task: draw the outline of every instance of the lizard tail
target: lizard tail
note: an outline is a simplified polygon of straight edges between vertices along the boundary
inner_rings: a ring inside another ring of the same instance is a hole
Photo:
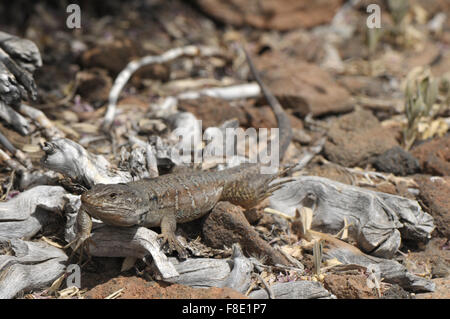
[[[278,125],[279,131],[279,155],[281,160],[292,139],[292,130],[289,118],[286,113],[277,99],[270,91],[264,83],[261,78],[247,50],[243,46],[242,48],[245,53],[248,65],[253,76],[260,87],[263,94],[273,111],[276,117]]]

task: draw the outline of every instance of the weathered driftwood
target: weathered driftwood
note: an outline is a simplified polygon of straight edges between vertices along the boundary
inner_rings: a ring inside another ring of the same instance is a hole
[[[339,239],[332,235],[311,230],[312,216],[312,209],[305,207],[312,204],[305,201],[305,206],[300,211],[300,215],[293,220],[292,229],[298,237],[311,242],[321,242],[323,249],[323,255],[325,259],[336,259],[344,265],[357,265],[373,271],[379,276],[378,280],[382,279],[387,282],[398,284],[406,290],[415,291],[434,291],[434,285],[430,280],[420,277],[408,272],[406,268],[397,262],[392,260],[375,257],[365,254],[355,247]],[[314,196],[307,197],[311,200]]]
[[[247,83],[243,84],[223,87],[208,88],[196,91],[190,91],[181,93],[176,97],[179,99],[197,99],[202,96],[206,96],[218,98],[228,100],[239,99],[252,98],[260,96],[261,92],[259,85],[256,83]]]
[[[0,276],[0,299],[11,298],[15,297],[18,293],[30,291],[47,287],[55,280],[64,273],[66,268],[65,263],[67,259],[66,255],[62,250],[42,242],[29,242],[18,239],[6,239],[0,237]]]
[[[11,143],[0,131],[0,145],[1,145],[6,149],[23,165],[27,168],[29,169],[33,166],[32,165],[31,161],[28,156],[11,144]]]
[[[128,172],[119,170],[115,168],[101,155],[95,155],[87,151],[80,145],[69,139],[62,138],[46,143],[43,149],[46,153],[41,160],[42,165],[47,168],[58,172],[85,186],[90,187],[99,183],[108,184],[123,183],[131,181],[133,176]]]
[[[174,48],[158,56],[147,56],[135,61],[130,62],[118,75],[110,92],[109,97],[109,102],[102,127],[105,130],[109,129],[114,119],[117,102],[121,91],[133,74],[140,68],[147,65],[166,63],[182,56],[214,56],[221,53],[216,49],[202,46],[185,46],[187,47]]]
[[[29,239],[42,229],[42,226],[49,223],[57,217],[56,213],[61,214],[67,201],[66,196],[74,196],[69,194],[60,186],[37,186],[20,194],[6,202],[0,202],[0,236],[7,238],[24,238]]]
[[[176,283],[198,288],[215,287],[228,287],[243,293],[247,291],[251,282],[251,274],[253,270],[253,265],[251,261],[245,257],[239,245],[235,244],[233,247],[233,254],[231,259],[222,259],[200,258],[190,259],[181,262],[174,258],[169,259],[174,265],[180,275],[164,280],[171,283]]]
[[[129,136],[129,140],[133,145],[133,150],[129,156],[130,160],[129,160],[127,165],[131,171],[136,173],[132,175],[137,175],[141,179],[147,177],[156,177],[159,175],[157,163],[156,153],[154,149],[150,144],[145,142],[134,136]]]
[[[16,176],[18,179],[17,184],[17,188],[22,191],[26,190],[39,185],[58,185],[58,182],[61,178],[60,174],[52,171],[42,171],[41,169],[32,170],[22,171]]]
[[[65,133],[58,129],[47,117],[44,112],[35,108],[22,103],[18,108],[18,111],[22,114],[33,120],[36,125],[43,130],[45,136],[50,139],[62,138],[65,137]]]
[[[42,63],[38,48],[34,43],[29,40],[23,39],[1,32],[0,37],[0,99],[8,105],[19,105],[22,99],[26,99],[28,95],[34,100],[37,96],[37,89],[32,74],[37,67],[41,67]]]
[[[25,172],[26,170],[26,166],[25,168],[22,164],[15,160],[10,157],[7,153],[0,149],[0,164],[4,165],[17,172]]]
[[[323,287],[321,283],[317,282],[309,281],[292,281],[294,282],[278,283],[275,284],[270,287],[274,294],[274,299],[336,299],[336,297]],[[269,294],[266,289],[261,289],[251,292],[249,295],[250,298],[255,299],[269,299]]]
[[[300,177],[274,193],[270,199],[272,207],[291,216],[295,215],[295,210],[302,207],[302,200],[309,194],[315,195],[317,199],[316,207],[313,216],[312,229],[334,234],[341,230],[345,222],[344,217],[350,224],[349,233],[357,242],[359,248],[363,251],[379,257],[390,258],[396,253],[401,243],[401,237],[424,241],[428,239],[434,228],[433,218],[422,210],[417,202],[402,197],[369,190],[336,182],[325,178],[309,176]]]
[[[19,65],[21,67],[31,73],[35,72],[35,69],[42,66],[42,61],[40,53],[38,48],[35,43],[27,39],[20,38],[16,36],[0,31],[0,47],[4,50],[9,54],[14,56],[15,60]]]
[[[340,262],[344,264],[353,264],[375,269],[379,274],[383,281],[389,283],[397,284],[406,290],[414,292],[427,292],[434,291],[435,285],[431,280],[415,275],[407,271],[407,269],[397,261],[370,256],[354,250],[357,248],[350,245],[344,245],[340,247],[334,247],[326,251],[324,254],[325,259],[331,259],[335,258]]]
[[[201,160],[202,136],[202,128],[201,124],[192,113],[186,112],[180,112],[170,116],[167,119],[172,129],[172,130],[169,136],[168,142],[171,146],[170,157],[171,161],[177,165],[192,163],[191,153],[195,153],[199,164]]]
[[[30,129],[30,125],[29,121],[20,114],[13,109],[2,101],[0,99],[0,118],[10,125],[18,132],[23,135],[27,135],[29,133]]]
[[[175,277],[179,275],[174,265],[170,262],[161,249],[158,239],[158,234],[147,228],[143,227],[115,227],[96,223],[93,227],[93,231],[91,236],[88,241],[89,245],[88,249],[91,256],[106,257],[128,257],[143,258],[146,256],[151,255],[155,264],[163,278]],[[66,233],[65,238],[67,242],[72,242],[75,237],[74,227],[76,212],[71,212],[74,214],[69,214],[66,226]]]

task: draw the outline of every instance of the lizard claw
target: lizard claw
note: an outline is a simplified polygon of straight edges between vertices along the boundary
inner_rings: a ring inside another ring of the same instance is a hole
[[[183,247],[173,233],[173,235],[169,234],[161,234],[157,237],[163,239],[161,245],[161,247],[165,245],[167,242],[169,249],[170,253],[176,250],[178,254],[180,259],[186,259],[188,254],[187,255],[187,250]]]
[[[79,258],[78,263],[80,264],[82,260],[83,254],[85,250],[88,257],[87,263],[91,258],[91,256],[89,252],[89,244],[91,240],[89,238],[90,236],[86,237],[78,236],[76,238],[65,246],[64,245],[63,249],[72,248],[72,252],[67,260],[71,260],[77,251],[79,251]]]

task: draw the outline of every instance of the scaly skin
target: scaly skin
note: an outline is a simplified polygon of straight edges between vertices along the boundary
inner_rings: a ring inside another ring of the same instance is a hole
[[[74,251],[90,236],[91,226],[90,216],[101,220],[107,224],[126,227],[128,226],[161,227],[161,237],[168,243],[171,250],[176,249],[180,257],[186,257],[186,252],[176,238],[175,233],[177,223],[189,222],[205,215],[220,201],[227,201],[245,208],[251,208],[281,186],[285,182],[268,186],[272,181],[281,174],[260,174],[261,168],[259,164],[243,164],[236,167],[217,172],[210,172],[200,171],[189,173],[163,175],[152,179],[145,179],[124,184],[97,184],[81,196],[82,206],[77,219],[78,234]],[[280,133],[279,139],[280,143],[279,153],[281,158],[290,142],[292,133],[289,119],[274,96],[270,92],[261,81],[249,56],[246,52],[248,62],[251,70],[260,87],[276,116]]]
[[[188,222],[200,218],[206,214],[220,201],[227,201],[245,208],[251,208],[281,186],[282,184],[268,185],[279,174],[261,174],[259,164],[246,164],[218,172],[206,172],[202,171],[180,174],[169,174],[150,179],[145,179],[124,184],[97,184],[81,196],[82,206],[78,220],[79,236],[83,241],[89,237],[90,229],[89,216],[99,219],[110,225],[126,227],[128,226],[161,227],[162,233],[161,237],[168,242],[171,249],[175,248],[181,256],[185,256],[186,253],[175,237],[176,224]]]

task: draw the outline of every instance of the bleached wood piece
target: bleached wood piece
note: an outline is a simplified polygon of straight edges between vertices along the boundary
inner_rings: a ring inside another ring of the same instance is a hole
[[[253,270],[253,265],[251,261],[243,255],[242,251],[238,243],[233,246],[233,256],[229,259],[195,258],[191,258],[184,261],[180,261],[175,258],[170,258],[180,275],[164,281],[190,286],[196,288],[219,287],[228,287],[245,294],[251,282],[251,274]]]
[[[65,263],[67,259],[66,255],[62,250],[42,242],[29,242],[18,239],[12,239],[0,238],[0,246],[9,247],[13,254],[0,255],[0,299],[13,298],[19,293],[47,287],[55,280],[64,273],[66,267]]]
[[[35,235],[41,228],[51,220],[57,216],[53,213],[62,213],[66,200],[65,198],[66,192],[61,186],[37,186],[20,194],[6,202],[0,202],[0,236],[7,238],[24,238],[28,239]]]
[[[2,101],[0,99],[0,118],[4,120],[5,122],[9,124],[18,132],[23,135],[28,135],[30,130],[30,126],[29,121],[25,118],[19,113],[14,110],[14,109],[7,105]]]
[[[60,173],[83,185],[90,187],[99,183],[107,184],[124,183],[132,181],[132,175],[128,172],[119,170],[111,165],[103,156],[90,153],[80,145],[70,139],[62,138],[45,143],[43,149],[46,153],[41,160],[42,166]]]
[[[309,281],[292,281],[294,282],[278,283],[271,286],[275,296],[275,299],[336,299],[336,297],[323,287],[321,283],[317,282]],[[269,294],[265,289],[262,289],[251,292],[248,296],[252,299],[269,299]]]
[[[312,229],[328,233],[335,234],[341,230],[345,223],[344,218],[352,225],[349,229],[349,235],[356,240],[359,248],[363,251],[375,256],[386,258],[391,258],[401,245],[401,237],[425,241],[429,238],[434,228],[433,218],[422,210],[419,204],[415,201],[402,197],[369,190],[336,182],[322,177],[302,176],[278,190],[270,197],[271,207],[293,217],[296,209],[300,210],[302,206],[301,202],[309,194],[315,195],[317,199],[317,206],[314,211]]]
[[[66,135],[54,125],[47,117],[44,112],[35,108],[22,103],[18,108],[18,111],[29,118],[30,118],[34,121],[36,125],[44,130],[44,133],[47,138],[51,139],[62,138]]]
[[[220,53],[217,49],[208,47],[192,45],[188,46],[171,49],[158,56],[147,56],[135,61],[130,62],[119,74],[115,80],[109,95],[109,102],[102,127],[104,131],[108,130],[113,122],[116,110],[116,105],[121,91],[133,74],[141,67],[152,64],[159,64],[168,62],[183,56],[212,56],[220,54]]]
[[[225,87],[220,87],[208,88],[196,91],[190,91],[181,93],[176,97],[181,100],[184,99],[197,99],[202,96],[206,96],[218,98],[226,100],[242,99],[259,97],[261,93],[260,87],[257,83],[253,82],[254,83],[247,83],[238,85],[234,85]]]

